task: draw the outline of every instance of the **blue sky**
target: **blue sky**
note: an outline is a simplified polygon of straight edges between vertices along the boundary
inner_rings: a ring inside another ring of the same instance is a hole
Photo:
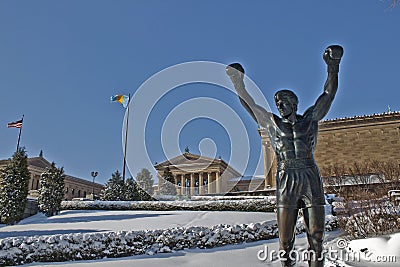
[[[322,91],[326,76],[326,66],[322,59],[323,50],[330,44],[341,44],[345,50],[340,72],[339,91],[327,118],[333,118],[385,112],[389,104],[392,110],[400,110],[400,91],[398,78],[400,55],[400,36],[397,31],[400,24],[400,7],[388,10],[389,1],[369,0],[299,1],[88,1],[0,1],[0,88],[1,92],[0,123],[0,158],[8,158],[14,153],[18,135],[18,129],[7,129],[7,123],[19,119],[25,114],[21,145],[25,146],[29,156],[37,156],[42,148],[45,158],[65,168],[66,173],[90,180],[90,171],[99,171],[98,182],[105,183],[114,171],[122,168],[121,132],[125,109],[116,104],[110,104],[109,97],[116,93],[133,94],[141,84],[156,73],[176,64],[192,61],[209,61],[227,64],[239,61],[245,68],[247,74],[261,89],[270,104],[277,89],[288,88],[294,90],[300,98],[299,109],[300,113],[311,105]],[[172,91],[159,102],[150,115],[148,125],[134,125],[135,130],[147,127],[146,145],[151,162],[165,161],[160,134],[162,120],[180,103],[195,97],[215,98],[232,107],[248,129],[251,150],[250,166],[260,153],[257,127],[232,93],[209,84],[192,84]],[[191,152],[199,153],[199,143],[216,150],[214,154],[228,161],[235,152],[229,145],[229,132],[214,120],[196,119],[183,126],[178,142],[182,152],[187,144]],[[140,170],[139,166],[132,169],[133,176]]]

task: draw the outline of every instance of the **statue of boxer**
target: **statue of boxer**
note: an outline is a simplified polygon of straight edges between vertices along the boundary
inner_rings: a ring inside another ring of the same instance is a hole
[[[335,96],[338,86],[338,76],[339,66],[343,53],[343,47],[336,45],[331,45],[324,51],[323,58],[327,65],[328,74],[323,93],[319,96],[314,105],[308,108],[302,116],[297,113],[298,98],[291,90],[279,90],[275,95],[275,102],[281,117],[267,111],[262,107],[256,104],[245,88],[243,80],[244,76],[244,70],[240,64],[236,63],[229,65],[226,70],[233,84],[242,104],[259,125],[266,129],[277,158],[276,193],[277,199],[277,215],[280,249],[286,253],[281,258],[282,266],[295,266],[295,257],[288,256],[293,249],[295,238],[295,228],[299,209],[303,209],[304,219],[306,226],[310,255],[316,254],[309,261],[309,266],[324,266],[323,244],[325,217],[324,206],[325,202],[322,182],[319,170],[314,160],[314,151],[317,141],[318,123],[327,113]]]

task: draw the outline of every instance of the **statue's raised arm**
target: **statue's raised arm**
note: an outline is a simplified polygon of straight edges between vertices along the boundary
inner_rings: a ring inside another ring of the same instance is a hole
[[[320,95],[315,104],[312,108],[312,115],[313,119],[318,121],[322,119],[327,113],[335,96],[338,86],[338,78],[339,66],[341,59],[343,55],[343,48],[338,45],[333,45],[326,48],[326,49],[323,55],[323,58],[327,65],[328,75],[327,79],[324,86],[324,92]]]
[[[273,114],[269,112],[262,107],[255,103],[254,99],[250,95],[247,91],[243,80],[244,78],[244,70],[242,66],[238,63],[234,63],[227,66],[226,69],[227,74],[230,78],[232,82],[239,97],[241,103],[250,114],[256,122],[259,125],[265,128],[271,123],[273,123],[272,118]]]

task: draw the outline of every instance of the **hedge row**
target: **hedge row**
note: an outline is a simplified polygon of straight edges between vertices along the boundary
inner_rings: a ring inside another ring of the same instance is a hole
[[[151,255],[159,253],[166,253],[189,248],[209,248],[232,244],[277,238],[278,232],[276,223],[265,222],[261,223],[242,224],[232,226],[222,224],[211,227],[200,227],[196,226],[185,228],[180,227],[163,230],[130,231],[94,233],[85,233],[63,234],[48,236],[20,237],[0,239],[0,266],[7,265],[20,265],[35,262],[54,262],[78,260],[91,260],[105,258],[111,258],[146,254]],[[327,216],[326,229],[331,230],[336,229],[338,223],[334,217]],[[304,226],[298,223],[296,233],[304,232]]]
[[[222,201],[218,200],[196,201],[63,201],[60,207],[64,210],[149,210],[160,211],[181,210],[204,211],[236,211],[259,212],[273,212],[276,207],[276,201],[272,198],[270,199],[254,199],[232,200],[226,200]]]

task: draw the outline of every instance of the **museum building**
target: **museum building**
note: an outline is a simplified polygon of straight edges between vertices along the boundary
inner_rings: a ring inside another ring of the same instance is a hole
[[[64,200],[71,200],[74,198],[85,198],[91,194],[94,189],[94,196],[99,196],[101,191],[104,187],[103,185],[90,181],[65,174],[64,184],[65,182],[64,191]],[[31,175],[28,187],[29,197],[33,198],[37,198],[38,194],[38,190],[40,187],[40,182],[41,174],[47,170],[52,165],[43,156],[28,158],[28,169]],[[0,160],[0,169],[5,167],[8,164],[9,160]]]

